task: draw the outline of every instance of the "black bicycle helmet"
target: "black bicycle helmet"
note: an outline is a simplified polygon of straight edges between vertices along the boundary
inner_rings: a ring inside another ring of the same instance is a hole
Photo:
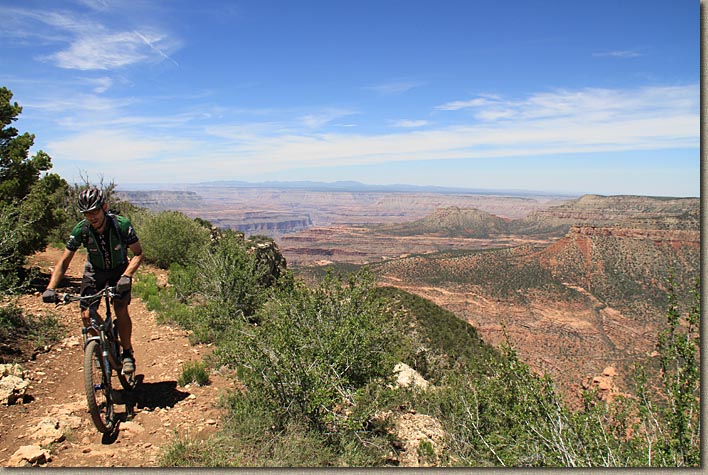
[[[80,212],[83,213],[89,212],[102,207],[105,202],[105,198],[102,190],[92,187],[84,190],[79,194],[78,201],[78,207]]]

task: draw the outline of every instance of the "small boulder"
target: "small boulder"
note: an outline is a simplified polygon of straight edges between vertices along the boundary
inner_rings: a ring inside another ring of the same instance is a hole
[[[53,443],[62,442],[65,438],[65,434],[60,428],[59,420],[51,417],[43,418],[36,427],[34,432],[31,434],[31,438],[39,442],[39,446],[47,446]]]
[[[398,416],[395,421],[395,436],[401,443],[403,449],[398,455],[399,465],[405,467],[425,467],[438,466],[441,462],[443,455],[447,449],[445,441],[447,436],[440,422],[429,415],[408,413]]]
[[[127,421],[120,424],[121,431],[125,431],[132,434],[140,434],[144,432],[145,428],[141,425],[134,421]]]
[[[30,384],[29,380],[23,378],[12,374],[9,374],[4,376],[0,377],[0,404],[8,405],[12,405],[19,399],[23,398],[26,393],[26,390]]]
[[[409,366],[404,363],[398,363],[394,368],[394,374],[397,374],[397,386],[405,388],[419,388],[423,390],[427,390],[431,384],[422,377],[419,373]]]
[[[15,467],[22,467],[43,465],[52,460],[51,459],[50,452],[38,446],[32,445],[28,445],[24,446],[21,446],[10,458],[8,462],[8,466]]]

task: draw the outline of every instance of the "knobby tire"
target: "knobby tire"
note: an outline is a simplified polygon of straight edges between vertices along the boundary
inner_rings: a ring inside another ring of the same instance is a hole
[[[110,377],[106,378],[103,366],[104,365],[100,343],[94,339],[88,343],[85,349],[84,368],[84,384],[89,412],[94,424],[99,432],[108,433],[114,429],[115,425],[115,415],[111,391],[111,384]]]

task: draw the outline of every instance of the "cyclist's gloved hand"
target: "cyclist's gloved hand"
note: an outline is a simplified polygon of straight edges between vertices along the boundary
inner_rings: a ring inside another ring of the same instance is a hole
[[[132,278],[128,276],[124,275],[122,275],[118,281],[116,287],[116,292],[120,294],[122,294],[126,292],[129,292],[131,289]]]
[[[42,298],[43,302],[48,303],[56,303],[58,300],[56,292],[54,289],[46,289],[42,296]]]

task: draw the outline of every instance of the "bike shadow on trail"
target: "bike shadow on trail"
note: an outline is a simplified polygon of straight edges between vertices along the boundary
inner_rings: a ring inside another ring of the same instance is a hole
[[[112,432],[104,434],[102,440],[102,444],[112,444],[117,440],[119,432],[120,423],[125,422],[132,419],[135,408],[143,410],[152,411],[158,409],[172,408],[179,402],[187,398],[191,393],[177,389],[178,385],[176,381],[144,382],[144,375],[136,375],[136,387],[131,391],[127,391],[123,389],[115,390],[114,395],[116,404],[121,404],[125,405],[126,411],[122,413],[118,413],[118,422],[115,428]]]
[[[132,408],[144,409],[149,410],[172,408],[179,402],[187,398],[191,393],[177,389],[177,381],[144,382],[144,375],[136,375],[137,384],[132,392],[124,391],[125,403]]]

